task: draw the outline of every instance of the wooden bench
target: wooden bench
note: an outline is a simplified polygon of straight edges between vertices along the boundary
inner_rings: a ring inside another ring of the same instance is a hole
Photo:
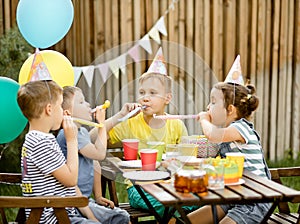
[[[88,198],[83,196],[65,197],[59,197],[55,196],[51,197],[34,197],[12,196],[0,196],[0,212],[2,219],[3,224],[9,223],[5,214],[4,208],[19,208],[17,216],[15,221],[19,223],[27,223],[34,224],[39,223],[39,220],[44,208],[47,207],[53,207],[56,216],[59,223],[65,224],[70,222],[69,218],[65,209],[65,207],[83,207],[88,205]],[[22,176],[18,173],[0,173],[0,183],[9,184],[20,184]],[[31,208],[31,213],[26,222],[25,212],[24,208]]]
[[[300,224],[300,208],[299,203],[300,201],[293,202],[298,204],[298,213],[291,213],[289,206],[287,202],[283,202],[279,203],[278,208],[279,212],[277,213],[272,214],[272,215],[268,221],[269,224],[273,224],[277,223],[284,224],[289,224],[293,223]],[[272,176],[272,180],[281,184],[283,184],[281,178],[284,177],[300,177],[300,167],[287,167],[285,168],[271,168],[270,171]]]
[[[130,220],[132,224],[141,223],[156,223],[156,221],[155,220],[145,221],[139,221],[139,218],[144,217],[151,217],[153,216],[148,210],[138,209],[131,207],[129,203],[119,203],[117,194],[115,181],[116,179],[116,167],[115,167],[107,161],[101,163],[102,177],[101,175],[102,193],[104,198],[105,196],[106,191],[107,187],[108,189],[110,200],[112,200],[116,206],[121,208],[127,211],[130,215]]]

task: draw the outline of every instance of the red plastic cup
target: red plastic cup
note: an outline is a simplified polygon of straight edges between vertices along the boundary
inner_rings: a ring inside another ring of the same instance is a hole
[[[140,153],[142,165],[142,170],[145,171],[154,171],[156,168],[156,162],[157,158],[158,150],[154,149],[144,149],[140,150]]]
[[[124,159],[127,160],[137,160],[138,151],[138,147],[139,141],[138,139],[124,139],[122,140],[124,152]]]

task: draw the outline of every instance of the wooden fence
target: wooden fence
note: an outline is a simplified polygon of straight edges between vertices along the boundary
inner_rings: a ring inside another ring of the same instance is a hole
[[[66,37],[51,48],[66,55],[74,66],[82,67],[86,66],[104,64],[124,54],[148,34],[163,15],[167,33],[167,37],[159,33],[161,44],[159,44],[150,37],[150,44],[154,53],[150,54],[140,46],[140,59],[137,63],[130,57],[126,57],[126,65],[123,72],[119,71],[119,76],[110,73],[104,82],[99,70],[94,69],[92,86],[90,88],[83,75],[77,84],[84,90],[85,94],[92,105],[100,103],[107,99],[114,103],[107,115],[116,113],[125,102],[136,100],[137,86],[136,79],[146,70],[160,45],[162,46],[167,63],[169,75],[174,78],[174,89],[173,104],[167,109],[171,113],[187,114],[196,113],[205,109],[209,101],[209,92],[213,83],[224,80],[236,56],[240,54],[244,79],[248,79],[257,87],[257,94],[260,98],[260,105],[255,117],[254,123],[262,138],[263,147],[268,158],[272,160],[284,157],[287,150],[293,153],[294,158],[299,155],[300,141],[300,0],[182,0],[178,1],[164,0],[73,0],[74,10],[74,22]],[[15,14],[18,0],[0,0],[0,35],[16,24]],[[201,126],[190,119],[186,124],[190,134],[196,134],[201,132]]]

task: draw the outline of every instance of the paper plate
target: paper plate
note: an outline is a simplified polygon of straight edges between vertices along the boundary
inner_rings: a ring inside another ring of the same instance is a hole
[[[245,180],[241,178],[240,178],[238,182],[225,184],[227,186],[231,186],[240,185],[245,183]]]
[[[118,162],[118,166],[122,168],[130,168],[141,169],[142,167],[142,165],[141,160],[130,160],[126,161],[122,161]],[[161,164],[158,162],[156,162],[156,167],[157,167]]]
[[[161,171],[130,171],[132,172],[127,172],[123,173],[123,177],[131,180],[138,181],[148,181],[161,180],[168,179],[170,176],[169,172]]]
[[[196,166],[201,164],[203,160],[202,158],[197,158],[194,156],[178,156],[175,158],[186,165]]]

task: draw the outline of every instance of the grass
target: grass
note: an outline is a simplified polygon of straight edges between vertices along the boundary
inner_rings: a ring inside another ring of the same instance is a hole
[[[295,160],[291,158],[287,157],[287,158],[276,162],[268,161],[267,160],[268,165],[270,168],[281,167],[286,167],[299,166],[300,162],[300,157],[299,157]],[[21,195],[21,190],[20,186],[16,185],[10,185],[0,184],[0,195]],[[126,189],[127,185],[122,182],[124,181],[118,180],[116,182],[116,186],[118,194],[119,203],[128,202],[127,190]],[[297,190],[300,190],[300,177],[288,177],[282,179],[283,184]],[[8,218],[8,221],[14,221],[15,218],[17,213],[17,209],[5,209],[5,212]],[[298,204],[290,204],[291,212],[297,212],[298,210]],[[106,192],[106,196],[108,197],[108,192]],[[277,212],[276,209],[275,212]]]

